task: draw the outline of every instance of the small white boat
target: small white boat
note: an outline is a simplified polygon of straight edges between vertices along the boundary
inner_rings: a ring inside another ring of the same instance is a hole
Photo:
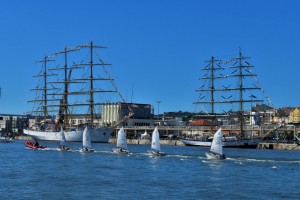
[[[0,143],[10,143],[15,142],[15,140],[11,138],[2,137],[1,135],[0,139]]]
[[[90,130],[88,126],[86,126],[83,132],[82,144],[83,144],[82,148],[80,148],[80,152],[83,153],[88,153],[96,151],[93,149],[91,149],[91,142],[89,130]]]
[[[144,139],[150,139],[150,135],[148,134],[146,130],[145,130],[144,134],[141,134],[141,139],[144,140],[142,139],[146,140]]]
[[[181,141],[184,145],[189,146],[195,146],[210,147],[211,145],[211,141],[198,140],[190,139],[181,139]]]
[[[210,150],[210,152],[207,152],[205,153],[208,158],[211,159],[224,159],[226,158],[224,154],[223,153],[223,149],[222,138],[223,136],[221,128],[214,134],[214,135],[212,143]]]
[[[60,147],[59,145],[58,150],[62,151],[66,151],[71,149],[66,145],[66,140],[64,132],[62,127],[61,126],[60,135]]]
[[[114,148],[113,151],[114,153],[121,154],[125,154],[129,153],[127,146],[126,134],[123,127],[118,131],[117,138],[117,148]]]
[[[151,150],[148,150],[148,152],[150,155],[159,156],[165,156],[166,154],[167,153],[161,152],[160,144],[160,140],[159,135],[158,128],[156,127],[152,134]]]

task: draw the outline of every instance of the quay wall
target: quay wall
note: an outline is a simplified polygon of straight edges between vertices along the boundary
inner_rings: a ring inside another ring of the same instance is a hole
[[[139,139],[127,139],[127,144],[134,144],[149,145],[151,144],[151,140]],[[184,144],[179,140],[160,140],[160,144],[163,145],[171,145],[180,146],[184,146]],[[116,138],[110,138],[109,143],[116,144],[117,142]]]
[[[280,143],[260,143],[257,148],[260,149],[265,149],[282,150],[300,150],[300,145],[299,145],[295,143],[296,144]]]

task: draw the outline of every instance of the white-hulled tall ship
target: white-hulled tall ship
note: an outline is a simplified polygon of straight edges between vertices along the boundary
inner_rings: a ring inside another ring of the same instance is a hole
[[[55,53],[50,56],[46,56],[41,62],[43,65],[42,71],[35,77],[40,77],[40,82],[37,87],[32,90],[36,92],[36,97],[29,102],[34,103],[32,113],[35,119],[32,120],[27,129],[24,129],[24,134],[28,135],[38,140],[60,141],[60,129],[63,128],[65,135],[67,141],[81,142],[83,134],[84,128],[88,125],[90,129],[90,137],[92,142],[96,142],[107,143],[113,130],[118,125],[133,115],[128,105],[129,115],[111,124],[102,123],[100,119],[102,106],[110,102],[119,102],[124,100],[115,85],[113,80],[108,74],[106,68],[109,64],[105,64],[100,58],[96,50],[100,48],[107,48],[102,46],[95,46],[92,41],[88,43],[74,48],[65,48],[63,51]],[[50,61],[59,61],[59,58],[64,63],[64,67],[57,66],[48,70],[47,65]],[[105,101],[106,94],[111,94],[116,94]],[[54,74],[51,72],[55,70],[63,73]],[[68,60],[72,60],[72,65],[68,66]],[[83,54],[88,58],[82,58],[81,54]],[[58,77],[55,81],[52,77]],[[96,55],[97,59],[94,58]],[[97,69],[102,68],[102,70]]]

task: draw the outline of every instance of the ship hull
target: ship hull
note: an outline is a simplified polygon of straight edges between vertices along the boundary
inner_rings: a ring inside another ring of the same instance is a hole
[[[263,140],[261,138],[257,138],[255,139],[247,139],[233,140],[229,141],[223,140],[223,147],[228,148],[257,148],[258,144]],[[211,142],[207,141],[192,140],[182,139],[181,142],[187,146],[196,146],[209,147],[211,146]]]
[[[223,147],[230,148],[249,148],[247,149],[253,148],[253,149],[257,148],[258,144],[263,141],[262,140],[261,138],[256,138],[254,139],[244,139],[229,141],[223,141]]]
[[[25,135],[28,135],[37,140],[46,141],[60,141],[60,131],[41,131],[24,129],[23,131]],[[108,127],[102,127],[98,128],[90,129],[90,132],[91,142],[96,143],[108,143],[112,130],[112,128]],[[83,130],[75,130],[73,131],[66,131],[64,132],[66,139],[67,142],[82,142]]]
[[[209,147],[211,146],[211,142],[209,141],[203,141],[195,140],[181,139],[181,141],[184,145],[189,146],[198,146]]]

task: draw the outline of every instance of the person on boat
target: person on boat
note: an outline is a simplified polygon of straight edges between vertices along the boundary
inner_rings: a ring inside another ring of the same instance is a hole
[[[37,147],[39,147],[39,144],[37,140],[34,141],[34,146]]]

